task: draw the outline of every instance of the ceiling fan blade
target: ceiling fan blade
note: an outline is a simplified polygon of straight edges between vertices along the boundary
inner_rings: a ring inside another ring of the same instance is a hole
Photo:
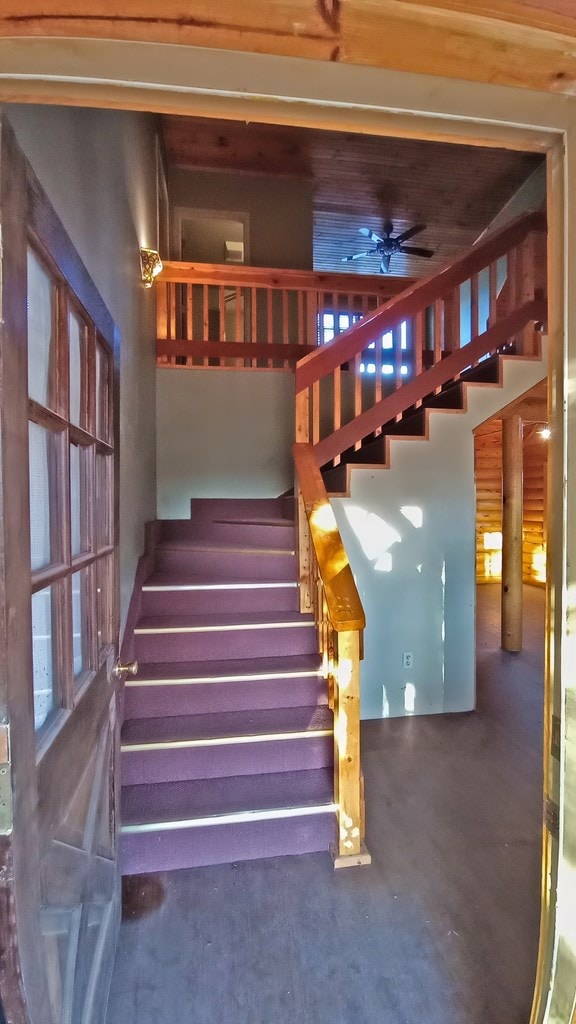
[[[347,262],[351,261],[370,255],[374,254],[378,251],[375,249],[357,253],[353,255],[341,258],[341,262]]]
[[[391,255],[384,255],[382,258],[380,268],[381,273],[388,273],[390,266]]]
[[[434,252],[428,249],[419,247],[407,246],[402,245],[398,251],[411,255],[419,256],[429,258],[433,256]]]
[[[402,233],[396,237],[396,241],[401,244],[418,233],[425,229],[426,225],[420,224],[416,225]]]
[[[384,240],[380,236],[375,233],[370,229],[366,228],[360,228],[359,233],[365,237],[370,239],[374,243],[382,242]]]

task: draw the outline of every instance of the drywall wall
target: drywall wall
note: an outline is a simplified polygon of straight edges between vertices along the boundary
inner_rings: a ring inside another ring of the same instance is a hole
[[[545,376],[545,363],[519,360],[505,360],[503,389],[479,386],[469,387],[467,413],[459,414],[436,411],[429,414],[429,440],[400,438],[392,440],[390,469],[352,469],[350,497],[331,499],[366,614],[365,655],[361,670],[361,712],[363,719],[473,710],[475,703],[475,538],[474,429]]]
[[[190,514],[190,498],[195,497],[258,497],[277,496],[293,485],[293,466],[291,452],[294,429],[294,377],[291,371],[161,368],[157,369],[157,501],[159,518],[187,518]]]
[[[5,109],[21,145],[78,252],[84,262],[119,329],[120,413],[120,552],[121,620],[124,624],[138,558],[142,552],[144,521],[155,518],[155,321],[154,296],[141,287],[138,249],[140,245],[156,246],[155,145],[156,118],[148,115],[77,108],[7,105]]]
[[[249,214],[249,265],[299,269],[313,269],[313,206],[312,202],[313,184],[311,180],[261,175],[236,174],[176,168],[169,173],[168,186],[172,208],[202,209],[244,213]]]

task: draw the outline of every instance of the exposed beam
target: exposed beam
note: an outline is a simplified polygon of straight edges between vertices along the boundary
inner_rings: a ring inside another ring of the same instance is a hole
[[[502,576],[501,617],[501,646],[505,651],[516,652],[522,650],[522,624],[523,612],[522,573],[523,485],[523,442],[521,417],[517,414],[503,421],[502,428]]]
[[[61,0],[3,0],[0,22],[0,37],[63,37],[160,42],[358,64],[571,94],[576,84],[576,16],[562,0],[533,0],[529,5],[519,0],[386,0],[244,0],[222,0],[207,10],[205,0],[188,0],[184,10],[178,0],[164,0],[160,8],[156,0],[126,0],[120,13],[112,13],[107,0],[84,0],[80,11]]]

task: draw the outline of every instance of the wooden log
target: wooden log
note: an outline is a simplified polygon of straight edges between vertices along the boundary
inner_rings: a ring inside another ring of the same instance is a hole
[[[502,538],[502,589],[501,612],[501,646],[505,651],[516,652],[522,650],[522,626],[523,606],[522,583],[522,525],[523,513],[522,490],[523,451],[522,436],[522,419],[517,415],[503,421],[503,509]]]

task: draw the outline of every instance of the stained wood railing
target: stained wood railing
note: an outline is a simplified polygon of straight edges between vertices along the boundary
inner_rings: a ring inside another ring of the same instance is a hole
[[[334,747],[335,801],[338,806],[338,835],[335,864],[368,863],[370,858],[363,847],[364,827],[363,792],[360,758],[360,665],[365,615],[311,444],[295,444],[293,448],[295,462],[300,566],[301,609],[314,612],[324,673],[329,682],[330,704],[334,713]]]
[[[157,356],[159,365],[176,365],[200,367],[217,366],[260,368],[282,368],[294,366],[297,360],[316,349],[320,339],[324,315],[332,318],[334,335],[338,336],[352,321],[367,314],[412,283],[411,279],[261,268],[229,265],[196,264],[167,261],[161,274],[156,278],[157,300]]]
[[[404,411],[413,406],[419,407],[425,397],[438,391],[451,380],[457,380],[463,371],[506,346],[516,354],[534,355],[536,351],[535,322],[545,319],[545,216],[539,212],[523,216],[478,244],[438,272],[408,288],[351,327],[330,345],[324,345],[298,362],[296,370],[296,441],[312,443],[318,465],[339,464],[346,449],[359,449],[366,438],[380,434],[385,423],[401,419]]]

